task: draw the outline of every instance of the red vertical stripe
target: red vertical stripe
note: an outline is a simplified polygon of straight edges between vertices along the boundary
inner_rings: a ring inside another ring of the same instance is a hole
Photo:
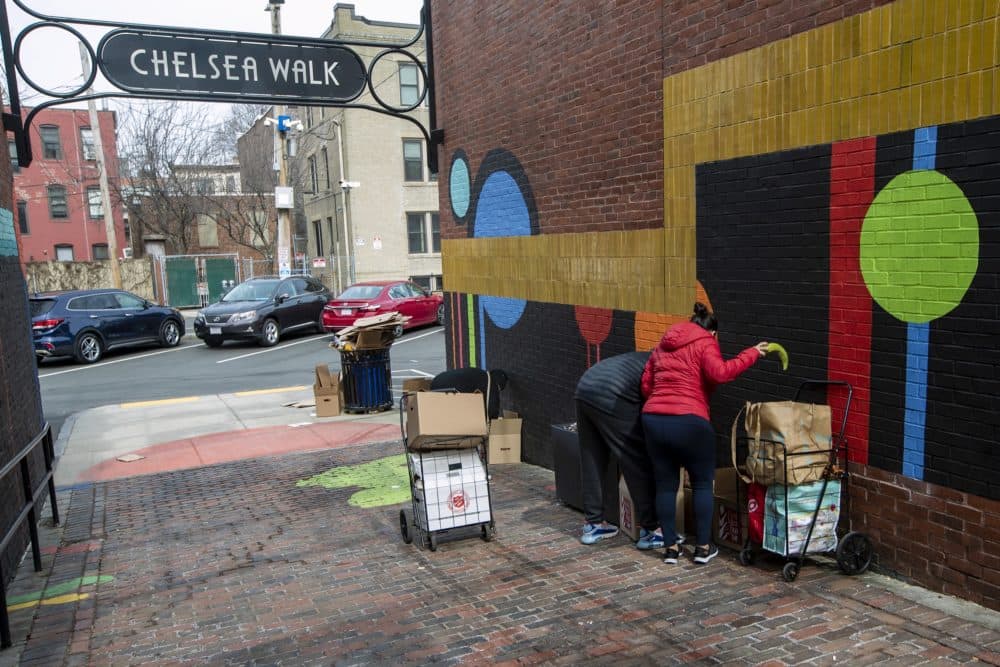
[[[849,382],[854,390],[846,427],[849,460],[862,463],[868,462],[868,437],[870,413],[871,370],[872,299],[860,271],[860,240],[862,224],[874,197],[876,139],[868,137],[833,144],[831,163],[830,200],[830,290],[828,379]],[[830,398],[835,431],[839,428],[845,409],[846,393],[834,390]]]

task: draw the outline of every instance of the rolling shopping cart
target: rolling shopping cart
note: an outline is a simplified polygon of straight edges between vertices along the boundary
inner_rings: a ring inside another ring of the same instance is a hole
[[[495,535],[495,523],[492,508],[490,482],[487,460],[487,435],[455,433],[418,444],[409,438],[406,415],[418,400],[418,395],[435,394],[439,392],[404,393],[400,400],[400,423],[411,493],[411,506],[399,511],[400,531],[404,542],[408,544],[414,541],[432,551],[436,551],[439,535],[458,529],[480,528],[480,536],[485,541],[491,541]],[[482,403],[480,394],[465,394]]]
[[[734,460],[746,460],[753,443],[756,471],[765,470],[767,478],[780,480],[767,486],[764,502],[763,536],[758,546],[749,535],[739,555],[740,564],[747,565],[754,563],[756,546],[784,557],[787,561],[782,570],[784,581],[795,581],[807,554],[832,553],[841,570],[850,576],[864,573],[873,561],[874,548],[868,535],[850,529],[848,455],[845,432],[853,391],[849,383],[841,381],[804,381],[793,398],[796,403],[813,397],[816,404],[828,403],[831,392],[841,392],[845,398],[843,414],[837,431],[833,432],[828,448],[805,451],[788,451],[785,443],[776,439],[768,439],[759,433],[739,433],[734,424]],[[818,479],[801,484],[789,484],[790,472],[805,460],[798,457],[811,457],[807,465],[818,466],[821,471]],[[736,466],[743,476],[750,472],[744,467]],[[742,502],[742,508],[747,511],[747,502]]]

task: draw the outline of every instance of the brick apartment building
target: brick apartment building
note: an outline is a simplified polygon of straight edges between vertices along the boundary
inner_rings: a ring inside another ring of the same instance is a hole
[[[50,108],[39,112],[32,123],[30,137],[33,160],[28,168],[17,167],[16,149],[12,137],[7,139],[14,179],[14,198],[15,220],[19,230],[22,263],[54,261],[88,261],[108,259],[108,241],[99,178],[93,130],[87,110]],[[111,183],[117,182],[119,165],[116,144],[116,114],[111,111],[99,111],[100,136],[108,178]],[[117,197],[111,197],[113,215],[119,257],[129,245],[122,207]]]

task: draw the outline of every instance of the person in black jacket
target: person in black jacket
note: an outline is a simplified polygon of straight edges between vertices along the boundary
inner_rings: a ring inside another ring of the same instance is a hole
[[[641,423],[643,400],[639,383],[650,352],[634,352],[614,356],[596,363],[581,376],[575,391],[578,436],[581,460],[582,501],[586,520],[581,538],[582,544],[591,544],[617,535],[619,529],[606,521],[603,512],[604,502],[602,480],[612,454],[617,458],[634,503],[641,532],[636,547],[643,550],[663,548],[663,540],[654,506],[655,489],[651,463],[647,453]]]

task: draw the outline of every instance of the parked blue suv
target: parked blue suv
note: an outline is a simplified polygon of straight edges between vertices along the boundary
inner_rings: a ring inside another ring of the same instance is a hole
[[[73,356],[78,362],[90,364],[99,361],[108,349],[144,344],[158,344],[165,347],[177,346],[185,332],[184,318],[177,309],[157,305],[129,292],[112,289],[96,289],[35,294],[29,297],[35,353],[38,359],[59,356]]]

